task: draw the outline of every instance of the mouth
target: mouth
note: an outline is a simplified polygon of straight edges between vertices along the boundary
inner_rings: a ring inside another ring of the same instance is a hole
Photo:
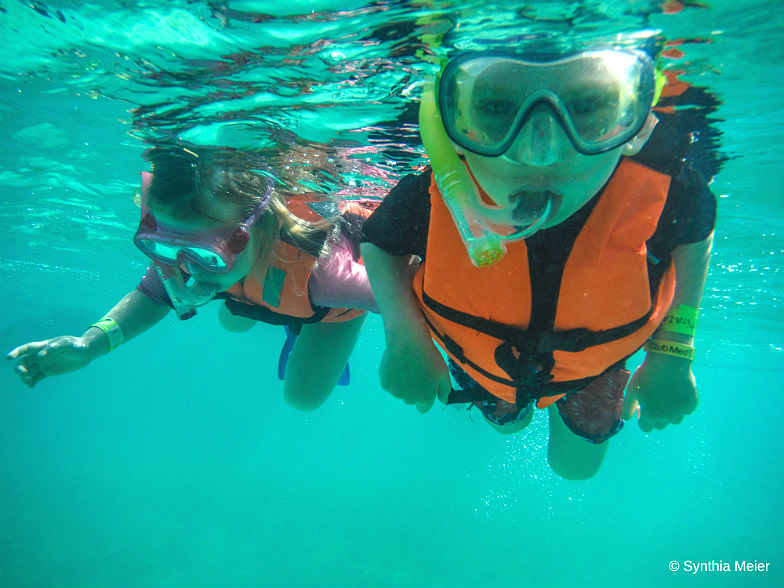
[[[541,225],[547,218],[552,217],[557,210],[560,204],[561,196],[554,192],[547,190],[521,190],[511,195],[509,200],[514,203],[511,217],[517,225],[521,227],[527,227],[536,224]]]
[[[560,194],[547,190],[532,190],[528,189],[516,192],[509,196],[507,206],[494,208],[483,206],[482,215],[489,224],[493,231],[507,239],[513,240],[527,237],[542,229],[544,224],[555,215],[560,205],[562,198]]]

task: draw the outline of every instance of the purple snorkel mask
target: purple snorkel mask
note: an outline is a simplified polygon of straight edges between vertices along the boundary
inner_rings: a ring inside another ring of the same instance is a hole
[[[199,281],[189,275],[196,268],[217,274],[222,274],[231,271],[238,257],[246,248],[250,239],[250,229],[263,215],[269,207],[272,185],[268,182],[264,196],[250,213],[249,217],[239,224],[198,231],[184,232],[165,226],[154,217],[148,203],[148,194],[152,179],[152,173],[142,171],[142,205],[140,225],[134,237],[134,243],[145,255],[152,259],[161,278],[175,310],[182,320],[195,314],[195,307],[202,305],[213,298],[217,290],[216,286]]]

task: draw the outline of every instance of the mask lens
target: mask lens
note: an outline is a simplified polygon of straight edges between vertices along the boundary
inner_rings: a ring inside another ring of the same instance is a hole
[[[533,108],[544,101],[553,109],[576,149],[584,153],[597,153],[617,147],[638,132],[647,116],[653,98],[653,68],[650,61],[635,53],[619,51],[595,51],[560,60],[540,63],[502,55],[471,55],[451,61],[442,73],[439,89],[439,105],[446,132],[455,143],[480,155],[497,156],[509,149]]]
[[[644,100],[648,94],[645,81],[650,78],[652,90],[652,69],[646,74],[646,63],[639,57],[631,53],[606,51],[564,64],[563,81],[559,90],[559,96],[576,135],[586,145],[600,146],[620,136],[627,140],[638,131],[647,116],[651,101]]]
[[[147,253],[152,257],[166,263],[176,265],[178,253],[180,249],[179,247],[165,242],[160,242],[152,239],[148,239],[143,241]]]
[[[153,239],[137,239],[137,246],[148,256],[158,261],[175,266],[179,265],[183,259],[188,261],[208,270],[218,272],[228,271],[229,266],[223,258],[216,252],[200,246],[171,243],[166,241]]]
[[[487,154],[504,141],[516,117],[519,107],[519,101],[513,88],[506,84],[499,84],[497,73],[503,69],[503,64],[499,64],[497,57],[474,57],[473,59],[451,62],[442,75],[439,90],[439,104],[442,118],[446,130],[451,139],[461,146],[478,153]]]
[[[468,115],[465,122],[467,127],[471,124],[480,130],[477,139],[489,145],[502,144],[513,126],[520,109],[520,88],[508,82],[520,77],[518,69],[512,61],[492,62],[484,64],[475,81],[465,108]]]
[[[229,267],[225,260],[215,252],[211,250],[198,247],[182,247],[179,252],[179,257],[187,259],[208,270],[218,272],[226,271]]]

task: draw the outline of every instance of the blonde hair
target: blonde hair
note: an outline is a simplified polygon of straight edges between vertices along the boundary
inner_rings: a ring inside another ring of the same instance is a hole
[[[198,150],[157,148],[149,150],[144,156],[153,163],[153,182],[150,188],[150,199],[172,210],[186,212],[192,208],[199,194],[208,194],[213,197],[239,206],[246,217],[269,192],[270,204],[267,212],[260,221],[264,251],[270,249],[275,240],[283,233],[295,245],[309,252],[320,252],[336,225],[336,220],[324,219],[313,222],[299,217],[289,208],[286,196],[279,191],[271,188],[275,180],[263,156],[258,153],[228,149],[203,148]]]
[[[274,216],[280,226],[280,233],[286,235],[290,241],[304,250],[312,252],[321,250],[334,222],[327,219],[312,221],[301,218],[291,210],[285,195],[273,187],[275,180],[271,175],[262,158],[251,153],[234,151],[223,151],[207,155],[204,162],[199,165],[199,176],[203,189],[218,197],[243,206],[245,213],[249,214],[269,191],[270,202],[267,216]],[[271,231],[274,236],[278,236],[277,231]],[[264,224],[265,230],[271,226]]]

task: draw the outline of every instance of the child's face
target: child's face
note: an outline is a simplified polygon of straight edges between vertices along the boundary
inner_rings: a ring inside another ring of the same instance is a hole
[[[557,120],[545,108],[531,118],[521,130],[514,143],[506,153],[497,157],[482,156],[468,151],[464,152],[467,163],[478,183],[500,208],[487,214],[495,223],[512,225],[522,224],[528,216],[533,216],[550,200],[552,208],[542,227],[544,229],[560,224],[576,212],[597,194],[612,174],[623,152],[623,146],[604,153],[593,155],[583,155],[574,148]]]
[[[457,149],[462,151],[475,179],[498,207],[483,207],[480,213],[492,226],[548,228],[563,222],[595,196],[611,176],[622,154],[631,152],[630,146],[644,141],[650,109],[654,96],[654,66],[647,56],[636,51],[593,50],[549,61],[528,60],[513,54],[478,52],[459,55],[446,65],[439,80],[439,106],[445,131]]]
[[[243,214],[239,206],[225,201],[218,201],[214,198],[195,197],[192,208],[185,212],[172,210],[165,207],[152,207],[156,221],[170,231],[176,232],[180,238],[187,240],[189,234],[193,236],[194,244],[198,245],[205,239],[204,235],[210,235],[217,231],[236,226],[248,215]],[[217,292],[226,290],[243,278],[250,272],[257,260],[259,251],[259,228],[257,223],[249,228],[247,243],[234,259],[230,270],[222,273],[212,271],[197,263],[190,262],[187,256],[183,256],[181,262],[188,274],[197,281],[214,286]]]

